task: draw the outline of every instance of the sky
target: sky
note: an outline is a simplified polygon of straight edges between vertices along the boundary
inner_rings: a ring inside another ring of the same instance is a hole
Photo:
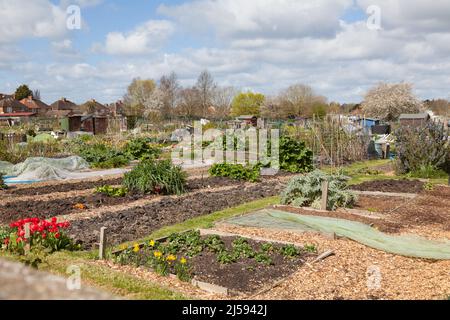
[[[163,75],[175,71],[184,87],[194,85],[199,74],[206,69],[212,74],[218,84],[273,95],[293,84],[307,84],[330,101],[345,102],[360,102],[368,89],[380,82],[408,82],[413,84],[415,93],[422,99],[450,98],[450,1],[444,0],[176,0],[169,1],[148,0],[0,0],[0,93],[12,93],[19,84],[28,84],[33,90],[40,89],[42,99],[49,104],[62,97],[81,103],[93,98],[106,104],[122,98],[133,78],[148,78],[157,80]]]

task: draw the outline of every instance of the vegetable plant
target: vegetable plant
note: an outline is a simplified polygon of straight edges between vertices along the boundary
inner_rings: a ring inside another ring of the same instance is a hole
[[[146,194],[150,193],[155,194],[162,194],[169,195],[173,194],[180,195],[186,191],[186,181],[187,175],[180,166],[176,166],[172,164],[171,160],[156,161],[146,160],[137,165],[131,172],[125,174],[123,185],[131,192]]]
[[[281,195],[281,203],[285,205],[291,205],[299,207],[304,206],[311,206],[318,209],[320,208],[322,193],[322,182],[327,181],[329,182],[327,209],[334,210],[340,207],[350,207],[354,205],[357,198],[355,194],[348,190],[347,182],[349,178],[341,174],[328,174],[318,170],[316,170],[306,175],[294,177],[288,184],[288,185]]]

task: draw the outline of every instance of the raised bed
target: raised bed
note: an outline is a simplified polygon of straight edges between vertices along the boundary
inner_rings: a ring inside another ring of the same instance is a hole
[[[377,180],[365,182],[360,184],[351,186],[351,190],[362,191],[382,192],[403,193],[419,193],[424,190],[424,182],[417,180],[396,180],[393,179],[389,180]]]
[[[112,206],[130,203],[141,199],[155,197],[151,195],[133,194],[122,197],[110,197],[106,195],[92,192],[88,194],[63,198],[59,198],[45,201],[38,200],[26,201],[12,201],[0,206],[0,224],[6,224],[19,219],[31,217],[36,217],[44,219],[62,215],[69,215],[84,210],[90,210],[106,206]],[[240,185],[240,182],[224,178],[211,177],[203,179],[197,179],[189,180],[186,188],[190,191],[195,191],[203,189]],[[104,185],[109,181],[104,181],[96,186]],[[90,183],[83,186],[92,186]],[[117,182],[115,180],[109,182]]]
[[[179,275],[178,268],[183,260],[186,271],[182,274],[189,277],[182,279],[210,292],[229,295],[250,294],[271,286],[278,281],[294,273],[307,261],[317,259],[317,253],[314,246],[297,246],[279,243],[255,240],[238,236],[231,236],[210,234],[206,235],[197,231],[191,231],[178,235],[172,235],[167,238],[160,239],[154,243],[150,243],[134,247],[116,253],[116,263],[147,267],[159,271],[155,264],[162,263],[169,267],[167,273]],[[171,255],[172,261],[166,263]],[[156,258],[156,254],[162,254]],[[223,256],[229,257],[224,260]]]
[[[277,195],[282,191],[283,184],[276,181],[267,181],[261,183],[246,185],[239,185],[234,188],[220,191],[207,191],[186,195],[182,197],[165,197],[158,201],[142,206],[110,213],[106,213],[87,219],[73,221],[69,230],[70,235],[84,244],[85,248],[90,248],[98,242],[100,228],[108,227],[108,237],[110,244],[115,245],[147,236],[154,231],[166,226],[182,222],[192,218],[212,213],[252,201]]]

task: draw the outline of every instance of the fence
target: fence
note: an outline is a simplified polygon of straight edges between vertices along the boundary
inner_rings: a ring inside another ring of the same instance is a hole
[[[25,142],[27,141],[27,137],[25,134],[9,133],[0,133],[0,141],[5,141],[10,144],[14,144],[18,143]]]

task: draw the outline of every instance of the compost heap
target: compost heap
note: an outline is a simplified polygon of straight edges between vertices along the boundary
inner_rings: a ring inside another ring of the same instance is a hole
[[[37,181],[60,180],[66,179],[72,176],[74,172],[84,170],[89,168],[89,164],[83,159],[77,156],[71,156],[71,157],[59,159],[45,158],[29,158],[25,161],[16,165],[13,165],[7,162],[0,162],[0,171],[5,175],[14,178],[8,179],[8,182],[23,181]]]

